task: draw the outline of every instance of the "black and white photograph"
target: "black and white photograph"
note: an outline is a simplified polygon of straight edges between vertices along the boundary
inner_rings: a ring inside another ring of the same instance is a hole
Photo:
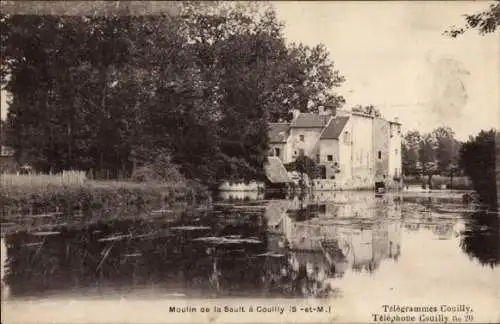
[[[212,324],[249,323],[430,323],[500,323],[500,10],[500,1],[0,1],[1,91],[0,168],[1,324],[166,323]]]

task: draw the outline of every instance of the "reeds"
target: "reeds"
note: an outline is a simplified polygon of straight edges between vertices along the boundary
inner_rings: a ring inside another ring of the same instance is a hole
[[[88,215],[100,215],[104,218],[119,214],[137,213],[142,210],[149,210],[161,208],[168,208],[173,204],[181,203],[191,205],[202,203],[208,199],[209,194],[203,186],[189,181],[165,182],[100,181],[96,181],[87,179],[84,172],[68,171],[60,174],[13,175],[9,174],[1,175],[0,184],[0,215],[26,215],[60,212],[65,214],[82,213]]]

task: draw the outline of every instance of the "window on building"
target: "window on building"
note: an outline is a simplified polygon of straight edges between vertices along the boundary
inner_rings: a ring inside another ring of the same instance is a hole
[[[327,155],[327,160],[329,161],[333,161],[333,155]]]
[[[399,154],[398,153],[398,149],[395,149],[395,155]]]
[[[304,142],[304,135],[299,135],[299,140],[302,142]]]
[[[345,131],[344,134],[344,142],[345,144],[349,144],[350,142],[350,135],[348,131]]]
[[[297,151],[294,151],[293,154],[295,156],[297,156]]]
[[[317,153],[316,158],[317,163],[320,163],[320,154],[318,154]]]
[[[381,159],[382,158],[382,154],[381,151],[378,151],[378,159]]]
[[[275,156],[280,157],[280,148],[275,148]]]

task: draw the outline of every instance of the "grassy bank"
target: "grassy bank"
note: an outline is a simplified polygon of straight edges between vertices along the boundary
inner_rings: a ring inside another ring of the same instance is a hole
[[[451,182],[449,177],[438,175],[433,175],[431,181],[432,182],[431,189],[440,189],[445,184],[449,189],[451,184],[451,189],[461,190],[465,190],[472,189],[472,184],[469,178],[463,176],[457,177],[453,177],[453,181]],[[427,184],[428,179],[427,176],[420,177],[416,177],[412,176],[413,177],[405,177],[404,181],[405,185],[418,185]]]
[[[57,212],[66,213],[83,213],[83,215],[98,214],[104,218],[121,214],[125,215],[171,207],[178,204],[193,205],[202,204],[206,202],[209,196],[208,191],[202,186],[194,182],[187,181],[167,182],[155,182],[99,181],[89,180],[79,177],[56,175],[1,175],[0,184],[0,202],[2,218],[15,215],[32,215]]]

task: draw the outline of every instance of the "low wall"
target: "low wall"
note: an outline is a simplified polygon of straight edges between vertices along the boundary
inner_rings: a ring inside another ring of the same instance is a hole
[[[370,180],[366,179],[354,179],[342,181],[329,179],[313,179],[313,185],[312,189],[316,191],[328,191],[351,190],[375,190],[375,181]],[[389,180],[385,182],[386,189],[391,190],[398,190],[402,189],[402,185],[400,181]]]
[[[374,182],[371,182],[355,180],[340,181],[327,179],[317,179],[313,181],[314,187],[313,185],[313,190],[321,191],[344,190],[374,190]]]

